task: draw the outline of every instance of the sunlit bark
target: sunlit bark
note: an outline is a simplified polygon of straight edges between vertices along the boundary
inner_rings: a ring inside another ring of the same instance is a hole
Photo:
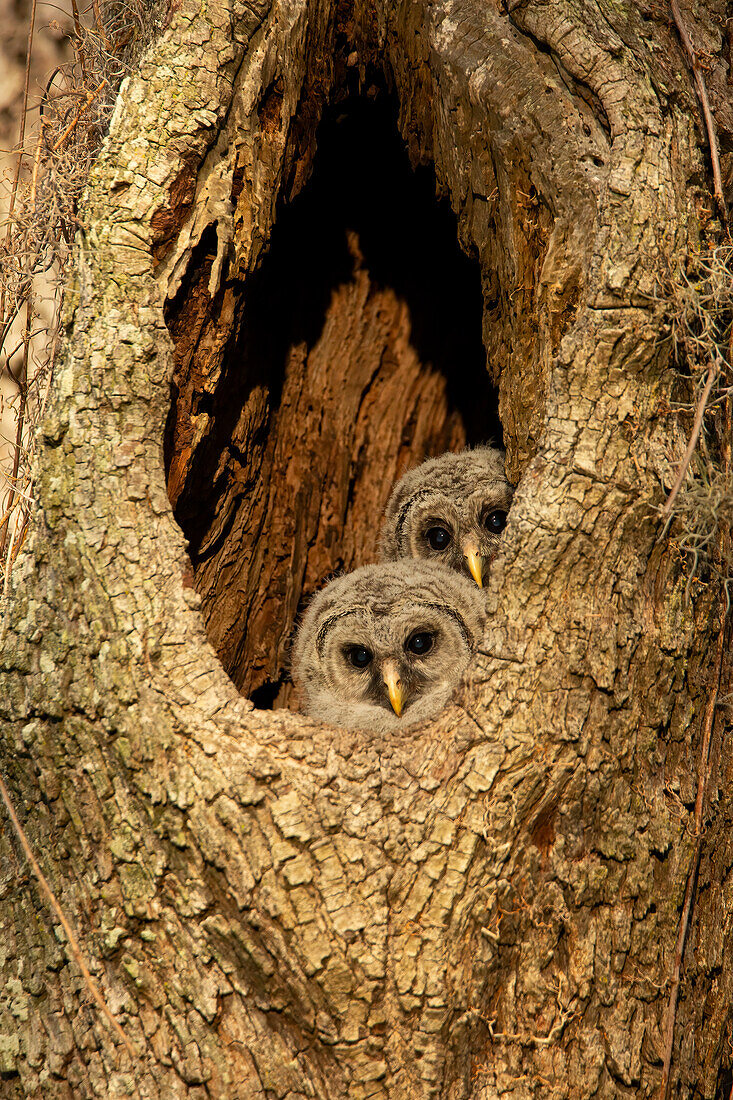
[[[10,1096],[494,1098],[652,1096],[659,1092],[675,942],[696,840],[692,832],[704,714],[713,688],[720,593],[702,583],[685,603],[686,572],[658,514],[686,441],[669,403],[679,387],[663,332],[667,278],[713,227],[698,106],[672,27],[636,5],[551,3],[328,4],[323,0],[198,5],[183,0],[138,73],[126,82],[84,201],[76,278],[68,293],[65,345],[43,441],[35,530],[14,570],[2,648],[0,761],[20,817],[111,1009],[138,1053],[134,1061],[98,1013],[10,830],[2,831],[0,1094]],[[266,275],[272,226],[310,178],[322,112],[345,94],[395,98],[412,165],[433,165],[439,193],[450,200],[461,245],[480,265],[484,343],[517,496],[487,591],[493,615],[463,697],[431,726],[385,739],[319,726],[286,709],[256,710],[225,673],[246,687],[278,679],[297,601],[329,571],[368,556],[389,479],[407,462],[478,431],[448,388],[453,367],[430,361],[416,335],[409,295],[375,275],[356,235],[316,337],[286,343],[283,402],[248,354],[248,294]],[[678,1096],[723,1096],[730,1085],[729,801],[720,707],[713,727],[708,826],[676,1020],[672,1080]],[[169,501],[168,488],[192,543],[192,560]],[[253,626],[230,644],[240,609]],[[270,668],[263,623],[281,650]],[[712,3],[700,34],[717,35]],[[231,580],[219,585],[214,552]],[[365,395],[348,405],[354,377]]]

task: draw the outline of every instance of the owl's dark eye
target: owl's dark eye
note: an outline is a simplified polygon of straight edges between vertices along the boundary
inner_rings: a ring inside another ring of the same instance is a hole
[[[436,525],[428,529],[425,536],[431,548],[436,551],[443,551],[448,547],[452,539],[451,532],[444,527]]]
[[[371,663],[373,656],[372,652],[368,648],[358,645],[354,645],[347,648],[346,652],[346,656],[351,665],[356,668],[361,670],[367,667]]]
[[[409,637],[404,647],[410,652],[418,656],[424,656],[432,649],[434,642],[434,635],[429,632],[416,632]]]
[[[504,510],[497,509],[486,513],[483,519],[483,525],[490,533],[497,534],[501,533],[506,526],[507,514]]]

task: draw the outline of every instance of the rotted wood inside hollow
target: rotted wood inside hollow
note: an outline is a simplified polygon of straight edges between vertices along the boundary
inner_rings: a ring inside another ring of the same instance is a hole
[[[479,267],[458,249],[455,220],[447,203],[436,201],[434,176],[425,168],[412,173],[389,105],[356,100],[329,114],[320,127],[313,177],[297,200],[280,210],[268,251],[246,285],[229,285],[211,302],[206,288],[215,242],[203,241],[187,282],[168,315],[178,357],[166,444],[169,491],[178,520],[190,542],[194,586],[200,594],[209,637],[236,686],[262,706],[295,704],[287,677],[289,642],[298,611],[328,575],[374,560],[382,512],[394,480],[424,457],[499,436],[495,394],[489,383],[481,338],[482,304]]]

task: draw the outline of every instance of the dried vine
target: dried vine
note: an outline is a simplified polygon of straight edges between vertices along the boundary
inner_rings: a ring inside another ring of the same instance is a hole
[[[5,400],[0,426],[10,447],[10,465],[0,471],[0,566],[3,591],[7,590],[12,566],[26,534],[33,498],[33,464],[36,430],[44,414],[51,381],[59,317],[73,240],[78,227],[77,203],[110,118],[118,86],[160,27],[160,0],[111,0],[106,4],[95,3],[88,23],[71,0],[73,61],[53,73],[47,83],[38,124],[28,133],[29,95],[36,23],[36,4],[33,0],[30,16],[16,158],[0,249],[0,374],[10,383],[11,397]]]

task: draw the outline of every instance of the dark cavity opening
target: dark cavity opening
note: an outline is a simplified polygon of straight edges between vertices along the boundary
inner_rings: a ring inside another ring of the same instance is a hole
[[[327,111],[319,128],[312,178],[292,204],[281,203],[268,249],[246,284],[229,283],[212,303],[206,289],[216,242],[202,241],[186,285],[172,304],[168,320],[177,349],[172,408],[166,436],[166,468],[176,516],[189,541],[194,586],[200,594],[208,634],[233,682],[260,707],[295,705],[287,673],[289,642],[298,612],[327,576],[375,559],[382,511],[395,478],[428,456],[501,437],[496,394],[490,383],[482,340],[482,296],[479,264],[458,246],[456,220],[447,201],[436,201],[435,175],[429,168],[412,169],[397,129],[395,103],[383,92],[373,100],[353,97]]]

